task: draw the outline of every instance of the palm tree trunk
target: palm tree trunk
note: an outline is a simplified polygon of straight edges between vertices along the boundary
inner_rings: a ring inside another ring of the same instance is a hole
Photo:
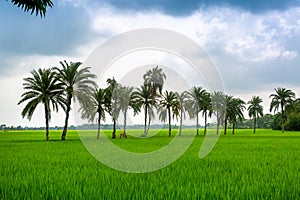
[[[182,134],[182,129],[183,115],[183,111],[181,108],[180,121],[179,134],[180,137]]]
[[[149,106],[145,105],[145,112],[144,125],[144,136],[148,135],[147,134],[147,119],[148,111],[148,107]]]
[[[62,135],[61,137],[63,138],[60,138],[64,141],[65,140],[68,126],[69,114],[69,113],[71,109],[72,98],[72,94],[68,94],[67,103],[67,107],[66,114],[65,123]]]
[[[116,137],[116,121],[117,120],[113,119],[113,126],[112,139],[115,139]]]
[[[228,134],[227,133],[227,120],[228,122],[227,118],[225,118],[224,127],[224,135]]]
[[[207,113],[206,110],[204,115],[206,116],[204,116],[205,118],[204,133],[204,137],[206,135],[207,129]]]
[[[282,103],[281,106],[281,112],[282,110],[281,115],[281,121],[282,133],[284,133],[284,107],[283,109],[284,105]]]
[[[196,118],[196,134],[198,137],[199,133],[199,118],[198,113],[197,111]]]
[[[256,117],[254,117],[254,135],[256,132]]]
[[[216,115],[217,117],[217,130],[216,134],[218,135],[219,134],[220,122],[220,117],[218,111]]]
[[[168,113],[169,127],[169,137],[171,137],[171,111],[169,107],[168,109]]]
[[[98,128],[97,139],[99,139],[100,135],[100,131],[101,123],[100,125],[101,119],[101,112],[98,112]]]
[[[46,103],[44,103],[45,115],[45,121],[46,125],[45,129],[46,133],[46,141],[49,141],[49,111],[47,107]]]
[[[232,126],[232,133],[234,136],[235,130],[235,123],[233,123]]]
[[[124,113],[124,137],[127,138],[126,131],[126,120],[127,110],[125,110]]]
[[[151,118],[151,114],[152,113],[148,112],[148,124],[146,132],[146,136],[148,134],[150,127]]]

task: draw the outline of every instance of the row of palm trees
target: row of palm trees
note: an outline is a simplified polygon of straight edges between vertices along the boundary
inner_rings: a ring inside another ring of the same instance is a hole
[[[204,135],[206,135],[207,129],[207,119],[213,115],[216,115],[217,135],[220,128],[224,123],[224,134],[226,134],[228,123],[232,125],[232,133],[234,134],[236,124],[244,119],[243,113],[246,108],[246,103],[239,98],[235,98],[220,91],[215,91],[211,93],[199,86],[195,86],[181,93],[165,90],[163,93],[163,88],[166,76],[162,69],[157,66],[147,71],[143,77],[145,83],[138,88],[123,86],[113,78],[107,80],[107,88],[99,88],[94,81],[96,75],[92,74],[89,67],[81,68],[81,62],[60,62],[61,67],[56,67],[49,69],[40,69],[31,71],[32,76],[24,79],[24,89],[26,90],[18,104],[28,101],[22,112],[22,117],[26,117],[30,120],[39,102],[44,105],[46,126],[46,140],[49,141],[49,121],[51,118],[51,110],[58,111],[60,106],[65,112],[65,122],[62,134],[62,140],[66,140],[69,116],[73,100],[77,99],[80,105],[80,109],[81,117],[91,122],[97,121],[98,125],[97,139],[100,135],[101,121],[106,119],[108,113],[113,122],[113,127],[112,138],[116,138],[116,126],[120,113],[123,113],[124,124],[123,133],[126,138],[126,125],[128,110],[132,109],[135,115],[140,113],[143,109],[144,117],[144,131],[143,136],[147,136],[151,122],[157,112],[160,120],[164,122],[168,121],[169,133],[171,137],[172,118],[179,120],[179,135],[181,135],[183,122],[187,113],[190,119],[196,119],[196,135],[199,135],[199,121],[201,114],[204,119]],[[274,94],[269,95],[272,99],[270,111],[281,111],[281,118],[282,132],[284,131],[285,109],[295,99],[295,94],[290,90],[283,88],[276,88]],[[249,102],[247,108],[249,116],[254,122],[253,126],[254,134],[256,131],[256,122],[258,118],[263,116],[263,112],[262,99],[258,96],[253,96]]]

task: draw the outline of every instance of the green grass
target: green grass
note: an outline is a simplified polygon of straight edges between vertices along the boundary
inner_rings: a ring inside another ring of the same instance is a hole
[[[60,131],[50,131],[50,142],[45,142],[44,131],[30,131],[0,132],[0,199],[300,199],[300,132],[287,132],[283,134],[279,131],[263,130],[257,130],[257,134],[253,135],[252,130],[236,130],[236,134],[232,136],[230,130],[226,136],[221,136],[217,144],[207,157],[203,159],[198,158],[199,149],[203,140],[202,136],[196,137],[193,143],[186,153],[175,162],[168,166],[155,172],[136,174],[120,172],[106,166],[94,158],[85,148],[75,131],[69,131],[65,142],[60,142]],[[167,130],[162,130],[158,135],[145,139],[134,137],[113,140],[114,144],[133,152],[148,152],[159,148],[167,144],[171,139],[167,137]],[[185,130],[185,134],[191,134],[195,130]],[[129,130],[134,135],[140,134],[135,130]],[[112,131],[107,131],[108,136]]]

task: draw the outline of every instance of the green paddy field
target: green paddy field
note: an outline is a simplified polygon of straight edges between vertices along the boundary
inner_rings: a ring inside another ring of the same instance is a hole
[[[204,137],[200,136],[196,137],[186,153],[172,164],[160,170],[148,173],[126,173],[111,169],[94,158],[85,148],[76,131],[69,131],[65,142],[60,141],[61,131],[50,131],[50,141],[46,143],[44,131],[14,131],[0,132],[0,199],[140,199],[258,199],[289,199],[293,200],[300,199],[300,132],[285,132],[266,130],[260,130],[254,135],[251,130],[236,130],[236,134],[232,136],[230,130],[226,136],[222,135],[213,149],[203,160],[198,157],[200,147]],[[112,140],[113,143],[128,151],[139,152],[146,152],[158,149],[169,143],[172,138],[167,137],[167,130],[161,130],[158,134],[150,138],[144,139],[133,137]],[[140,130],[128,130],[129,134],[139,134]],[[185,130],[184,135],[193,134],[194,130]],[[105,131],[109,136],[112,131]]]

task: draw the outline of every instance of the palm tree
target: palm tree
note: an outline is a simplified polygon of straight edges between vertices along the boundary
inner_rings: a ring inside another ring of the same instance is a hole
[[[47,11],[47,7],[53,8],[53,2],[50,0],[15,0],[11,0],[13,4],[20,8],[26,12],[32,12],[29,14],[33,14],[35,11],[36,17],[39,13],[41,16],[42,17],[44,17]]]
[[[233,103],[233,96],[225,95],[226,103],[226,107],[224,119],[224,135],[228,134],[227,133],[227,126],[229,118],[231,113],[234,108],[232,107],[235,106],[231,103]]]
[[[202,99],[201,108],[204,118],[205,123],[204,128],[204,135],[206,135],[207,129],[207,117],[211,117],[213,112],[212,107],[211,101],[211,97],[210,93],[206,92],[203,95]]]
[[[143,136],[147,136],[148,132],[147,126],[147,122],[148,116],[152,114],[151,111],[150,107],[152,106],[154,102],[152,100],[152,93],[149,85],[142,85],[141,87],[137,89],[138,90],[133,93],[135,103],[139,108],[144,107],[144,132]],[[150,118],[149,121],[150,123]],[[148,125],[149,127],[149,124]]]
[[[226,101],[225,94],[223,92],[219,91],[214,91],[211,96],[211,103],[213,111],[213,112],[216,116],[217,120],[217,133],[215,134],[219,134],[219,130],[221,125],[222,125],[224,117],[226,110]]]
[[[70,62],[70,64],[65,61],[64,62],[60,62],[62,69],[61,69],[57,67],[53,68],[55,69],[60,80],[63,85],[64,85],[66,94],[66,101],[67,103],[66,108],[66,112],[65,123],[62,135],[62,140],[65,140],[68,126],[69,114],[73,97],[79,101],[79,103],[83,103],[92,93],[94,87],[96,87],[96,84],[92,79],[96,78],[96,75],[90,73],[89,67],[87,67],[80,69],[79,68],[82,63],[80,62]]]
[[[98,130],[97,134],[97,138],[98,140],[100,136],[101,120],[105,120],[105,112],[108,112],[108,108],[110,103],[108,98],[107,97],[107,89],[95,88],[92,95],[90,97],[87,101],[84,101],[80,109],[81,111],[81,118],[86,119],[88,119],[89,122],[93,122],[95,119],[96,115],[98,115],[97,118]]]
[[[187,109],[186,102],[186,101],[188,97],[188,95],[186,91],[183,92],[179,95],[177,92],[176,94],[179,101],[180,107],[180,115],[179,113],[180,119],[179,134],[180,137],[182,134],[182,130],[183,118],[185,118],[185,110]]]
[[[259,96],[253,96],[251,100],[249,101],[248,102],[249,105],[247,110],[250,118],[253,118],[253,123],[254,121],[253,128],[253,132],[255,135],[256,131],[256,124],[257,120],[259,117],[263,117],[263,107],[264,106],[260,105],[263,101]]]
[[[164,80],[166,79],[166,76],[161,67],[159,69],[157,65],[156,67],[152,69],[147,71],[143,76],[144,80],[144,85],[148,85],[151,92],[152,101],[154,101],[156,96],[157,96],[157,89],[161,96],[163,87],[164,84]]]
[[[199,114],[201,110],[201,106],[203,99],[203,97],[206,92],[206,90],[201,87],[197,87],[195,86],[189,90],[187,91],[188,99],[187,103],[188,111],[190,118],[192,118],[196,117],[196,135],[199,135]]]
[[[165,122],[168,117],[169,135],[170,138],[171,136],[171,110],[173,114],[173,118],[179,115],[180,105],[180,103],[178,97],[175,92],[169,91],[171,92],[165,91],[165,93],[163,96],[161,102],[160,100],[159,114],[160,112],[159,117],[160,119]]]
[[[36,108],[39,103],[41,103],[44,105],[46,129],[46,141],[49,141],[49,122],[51,118],[51,104],[53,110],[58,111],[58,105],[65,109],[65,101],[63,91],[63,85],[59,81],[54,72],[50,69],[38,69],[38,71],[34,70],[31,72],[32,77],[24,78],[25,83],[23,83],[24,89],[28,91],[22,94],[22,99],[18,103],[18,105],[26,101],[29,101],[23,110],[21,114],[24,119],[25,115],[30,121]]]
[[[243,121],[244,119],[243,110],[244,112],[245,106],[245,102],[239,98],[233,98],[232,101],[229,106],[232,108],[230,108],[229,119],[232,124],[232,134],[236,133],[235,132],[235,127],[238,121]]]
[[[284,126],[285,110],[286,106],[288,106],[292,101],[295,97],[295,93],[288,89],[278,87],[280,88],[275,88],[275,94],[271,94],[270,97],[272,100],[270,106],[270,113],[274,108],[274,112],[275,112],[280,109],[279,108],[280,106],[281,112],[281,123],[282,133],[284,133]]]
[[[106,81],[108,85],[107,89],[107,93],[109,100],[110,104],[108,108],[109,114],[111,115],[113,122],[113,126],[112,139],[115,139],[116,137],[116,123],[120,110],[118,106],[117,108],[119,96],[118,98],[120,85],[114,78],[114,76],[111,80],[110,78]]]
[[[139,107],[137,102],[136,101],[134,93],[134,88],[132,87],[121,87],[119,93],[121,95],[117,96],[119,97],[118,105],[120,109],[123,113],[124,117],[124,136],[127,137],[126,132],[127,113],[127,112],[129,108],[133,108],[134,112],[134,114],[136,114],[140,111],[140,107]]]

